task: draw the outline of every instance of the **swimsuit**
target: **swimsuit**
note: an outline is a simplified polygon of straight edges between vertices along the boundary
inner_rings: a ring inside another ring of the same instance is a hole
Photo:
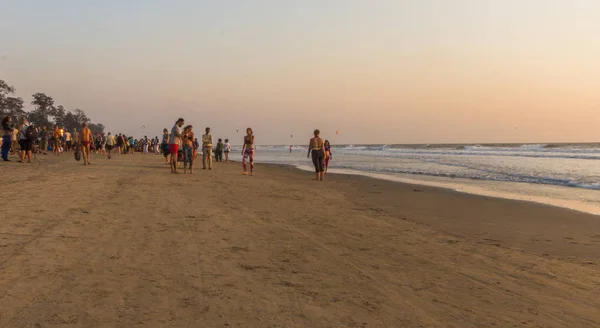
[[[247,161],[249,157],[250,159],[250,164],[252,173],[254,170],[254,155],[255,153],[254,148],[247,148],[244,150],[243,159],[243,163],[244,171],[247,172]]]
[[[313,140],[314,142],[314,148],[311,149],[311,155],[313,163],[316,173],[320,173],[325,171],[324,167],[325,153],[322,147],[323,143],[322,144],[322,139],[315,137],[315,138],[311,140],[311,146],[313,146]]]

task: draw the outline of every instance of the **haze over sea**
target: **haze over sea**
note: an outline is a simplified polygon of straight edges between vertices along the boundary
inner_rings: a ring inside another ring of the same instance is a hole
[[[333,145],[333,159],[330,165],[330,171],[336,173],[362,174],[384,179],[438,186],[476,194],[532,201],[560,206],[596,214],[600,214],[600,143],[574,143],[572,144],[497,144],[395,145]],[[286,164],[309,170],[311,163],[306,157],[307,150],[305,146],[293,146],[290,154],[289,146],[257,146],[257,161],[263,163]]]

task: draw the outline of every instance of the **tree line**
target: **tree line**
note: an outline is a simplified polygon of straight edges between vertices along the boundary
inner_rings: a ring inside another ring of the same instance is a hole
[[[83,110],[77,108],[71,111],[67,111],[62,105],[56,105],[53,98],[43,93],[37,93],[33,94],[31,104],[34,107],[28,111],[25,108],[23,99],[15,95],[16,89],[0,79],[0,119],[8,115],[12,116],[15,122],[24,117],[30,122],[39,127],[47,127],[50,131],[55,124],[68,131],[75,129],[80,129],[83,123],[87,123],[93,134],[104,132],[105,126],[100,123],[92,123]]]

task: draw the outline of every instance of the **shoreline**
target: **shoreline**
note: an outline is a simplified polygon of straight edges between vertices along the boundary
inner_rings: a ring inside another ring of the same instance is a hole
[[[493,191],[480,186],[469,186],[464,183],[496,184],[501,185],[517,184],[531,186],[553,188],[576,188],[576,187],[552,185],[534,184],[523,182],[516,182],[468,179],[460,178],[455,178],[455,183],[442,181],[442,178],[431,176],[423,176],[411,174],[391,174],[371,172],[348,169],[339,169],[331,168],[328,174],[345,175],[355,175],[369,177],[374,179],[390,181],[412,185],[434,187],[471,195],[475,195],[510,200],[526,202],[571,210],[600,217],[600,205],[593,205],[583,202],[564,200],[554,198],[532,195],[520,195],[516,193]],[[270,164],[263,164],[264,165],[284,165],[292,167],[302,171],[312,171],[312,167],[308,165],[280,164]],[[429,178],[429,181],[423,179],[419,180],[418,177],[422,177]],[[596,190],[592,190],[579,188],[591,192],[596,192]]]

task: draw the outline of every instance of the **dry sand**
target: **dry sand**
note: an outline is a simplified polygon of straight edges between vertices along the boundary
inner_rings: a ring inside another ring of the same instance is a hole
[[[394,183],[356,176],[330,175],[325,183],[311,181],[312,174],[286,167],[258,165],[256,177],[243,177],[240,163],[216,164],[212,171],[198,170],[194,176],[172,175],[159,156],[138,154],[108,161],[95,156],[95,165],[86,168],[70,156],[39,156],[35,164],[0,163],[3,180],[3,206],[0,222],[0,327],[500,327],[600,327],[600,218],[567,210],[528,203],[473,196],[440,189]]]

